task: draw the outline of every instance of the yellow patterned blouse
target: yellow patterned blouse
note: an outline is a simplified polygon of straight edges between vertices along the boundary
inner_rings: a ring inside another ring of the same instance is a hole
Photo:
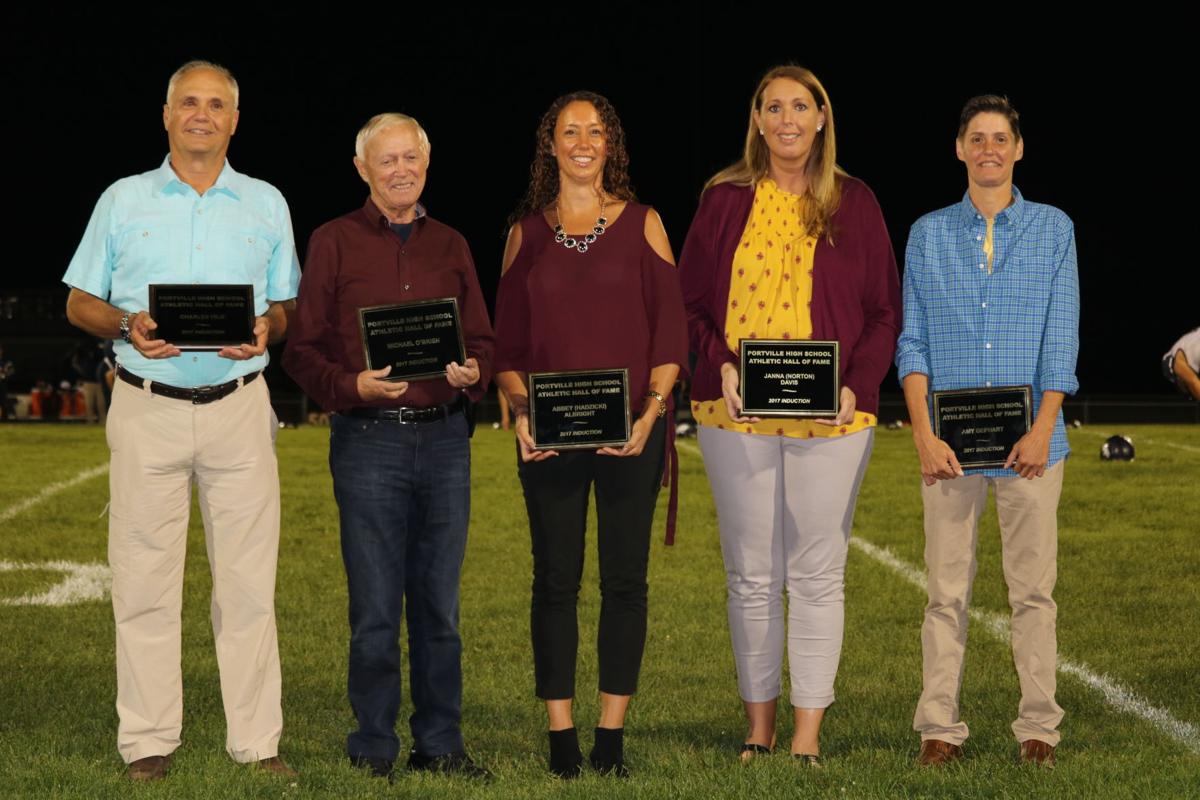
[[[725,334],[726,341],[732,351],[737,353],[739,340],[745,338],[812,339],[811,305],[816,237],[806,235],[799,212],[803,197],[783,191],[768,177],[757,185],[751,212],[733,260]],[[693,414],[699,424],[752,433],[803,438],[839,436],[863,430],[876,424],[875,415],[858,411],[850,424],[838,427],[817,424],[809,420],[774,418],[751,424],[732,422],[722,400],[692,403]]]

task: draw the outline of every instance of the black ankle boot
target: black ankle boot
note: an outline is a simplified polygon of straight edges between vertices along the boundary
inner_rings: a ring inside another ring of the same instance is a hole
[[[624,778],[630,775],[623,761],[623,728],[613,729],[596,727],[595,732],[595,738],[594,745],[589,757],[589,761],[594,769],[601,774]]]
[[[550,751],[549,766],[552,773],[561,779],[570,779],[577,778],[581,775],[583,758],[579,745],[576,728],[548,732]]]

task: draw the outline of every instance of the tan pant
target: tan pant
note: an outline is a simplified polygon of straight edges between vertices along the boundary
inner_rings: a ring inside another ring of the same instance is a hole
[[[1056,746],[1061,738],[1057,729],[1064,712],[1056,703],[1056,605],[1051,595],[1056,581],[1057,513],[1065,461],[1059,461],[1039,479],[995,478],[972,475],[923,486],[928,584],[928,599],[922,632],[923,660],[923,690],[912,724],[923,740],[936,739],[959,745],[969,736],[967,725],[959,719],[958,699],[961,686],[971,590],[977,567],[975,554],[979,519],[986,506],[989,484],[994,488],[1001,536],[1003,568],[1012,610],[1011,630],[1013,654],[1021,690],[1018,717],[1011,727],[1018,741],[1037,739]]]
[[[275,420],[262,377],[226,397],[205,406],[155,395],[117,380],[106,432],[111,450],[109,560],[113,575],[112,597],[116,627],[118,749],[126,763],[148,756],[169,754],[179,746],[182,720],[181,625],[183,574],[192,483],[198,487],[213,585],[211,613],[227,728],[226,749],[235,761],[246,762],[275,756],[282,725],[280,668],[273,603],[280,518],[279,486],[274,448]]]

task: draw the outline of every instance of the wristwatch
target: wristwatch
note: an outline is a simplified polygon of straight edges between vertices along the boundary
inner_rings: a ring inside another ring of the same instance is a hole
[[[125,312],[121,318],[119,324],[119,331],[121,339],[127,343],[131,343],[130,319],[135,315],[130,312]]]
[[[647,399],[654,398],[659,404],[659,409],[657,417],[661,418],[667,413],[667,404],[664,395],[655,391],[648,391],[644,397]]]

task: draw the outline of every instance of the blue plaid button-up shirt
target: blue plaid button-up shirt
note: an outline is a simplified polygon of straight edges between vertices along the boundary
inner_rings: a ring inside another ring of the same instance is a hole
[[[1078,349],[1079,296],[1076,250],[1071,219],[1056,207],[1027,202],[1014,186],[1014,202],[995,217],[993,236],[993,269],[989,272],[983,247],[987,223],[966,194],[961,202],[923,216],[911,227],[903,280],[904,324],[895,359],[901,381],[910,373],[924,373],[932,390],[1032,384],[1035,417],[1045,390],[1074,394],[1079,387],[1075,372]],[[1069,453],[1063,417],[1059,412],[1050,445],[1049,464],[1055,464]],[[1017,474],[1008,468],[967,469],[969,473],[1007,477]]]

